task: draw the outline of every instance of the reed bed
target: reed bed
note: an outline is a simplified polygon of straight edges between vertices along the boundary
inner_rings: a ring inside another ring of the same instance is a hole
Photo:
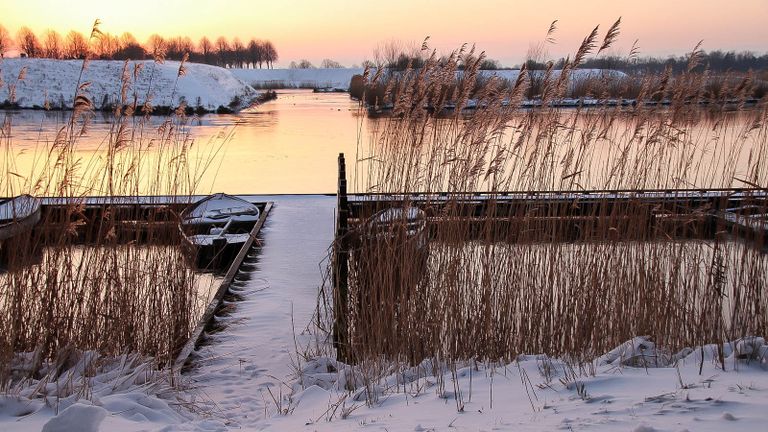
[[[341,347],[346,361],[367,364],[407,363],[416,366],[422,359],[509,361],[521,354],[542,353],[587,362],[637,335],[651,335],[662,353],[768,332],[768,297],[763,234],[744,242],[733,237],[712,216],[727,200],[710,207],[695,204],[647,205],[607,193],[588,206],[575,196],[560,206],[533,200],[510,209],[501,192],[623,190],[624,198],[636,191],[748,187],[754,195],[751,202],[766,214],[765,188],[768,183],[768,103],[764,97],[754,107],[744,108],[757,83],[749,74],[712,99],[706,73],[695,72],[701,52],[693,50],[686,73],[645,76],[636,91],[639,100],[667,100],[669,106],[601,106],[564,109],[547,106],[547,102],[564,98],[569,90],[568,76],[588,55],[609,48],[619,31],[615,26],[600,41],[596,29],[584,41],[560,75],[545,70],[541,88],[542,107],[528,111],[518,108],[531,85],[525,73],[510,87],[490,79],[477,88],[475,78],[484,55],[462,48],[443,61],[425,45],[425,66],[406,70],[397,81],[389,81],[381,103],[392,103],[393,115],[373,123],[371,137],[360,141],[351,189],[365,193],[392,194],[397,198],[383,204],[376,194],[357,199],[370,200],[347,238],[339,238],[335,247],[350,248],[350,275],[346,298],[334,287],[335,300],[346,310]],[[427,259],[404,232],[405,220],[391,222],[389,234],[369,235],[365,221],[379,210],[392,206],[419,205],[428,214],[429,237]],[[384,73],[366,74],[366,85],[375,90]],[[449,118],[436,114],[449,103],[458,106]],[[464,80],[456,84],[455,73],[459,64],[465,65]],[[471,99],[477,106],[469,116],[462,111]],[[485,192],[485,206],[478,205],[478,192]],[[428,194],[416,203],[410,194]]]
[[[14,147],[11,118],[6,115],[2,130],[2,173],[0,189],[5,197],[21,194],[62,198],[64,203],[56,208],[44,208],[40,222],[32,232],[1,245],[12,252],[5,273],[0,276],[0,389],[7,392],[17,388],[29,379],[39,379],[44,375],[53,380],[80,361],[84,352],[95,351],[107,359],[130,353],[152,361],[157,366],[171,364],[204,309],[206,297],[199,293],[198,277],[184,261],[180,236],[173,228],[179,217],[166,207],[147,212],[108,201],[115,198],[154,195],[175,195],[191,197],[214,156],[196,151],[185,129],[187,119],[183,105],[156,127],[150,125],[151,101],[140,107],[132,85],[140,74],[152,72],[125,61],[119,103],[112,114],[111,127],[100,148],[87,158],[76,151],[94,113],[85,82],[78,82],[73,111],[65,122],[59,125],[54,139],[40,144],[32,156]],[[95,209],[85,207],[85,196],[104,196],[107,202]],[[20,168],[15,161],[25,155],[29,163]],[[179,80],[184,76],[184,61],[179,68]],[[139,220],[132,229],[124,220]],[[95,24],[92,39],[101,34]]]

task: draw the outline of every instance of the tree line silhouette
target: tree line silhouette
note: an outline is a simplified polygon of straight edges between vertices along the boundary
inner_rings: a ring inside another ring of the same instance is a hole
[[[684,71],[688,68],[689,57],[685,56],[653,57],[644,57],[636,58],[617,56],[603,56],[585,59],[581,66],[583,68],[606,69],[615,69],[630,73],[660,73],[670,68],[673,73],[679,73]],[[702,51],[699,66],[695,69],[700,71],[706,69],[715,72],[725,72],[729,71],[736,72],[761,71],[768,70],[768,54],[759,54],[749,51],[732,51],[715,50],[707,52]],[[547,63],[543,61],[527,60],[526,65],[529,70],[542,70],[548,67]],[[565,57],[553,62],[553,67],[557,69],[562,68],[566,61]]]
[[[90,39],[83,34],[73,30],[64,35],[49,29],[38,35],[27,27],[21,27],[14,37],[0,24],[0,58],[15,47],[22,56],[37,58],[70,59],[81,59],[88,56],[99,59],[112,60],[159,58],[171,60],[180,60],[188,53],[190,61],[232,68],[271,68],[278,59],[278,53],[271,41],[252,38],[246,44],[236,37],[229,40],[222,36],[212,40],[204,35],[196,44],[191,38],[184,36],[165,38],[157,34],[152,34],[143,45],[131,33],[126,32],[118,36],[107,33],[100,33],[97,37]]]

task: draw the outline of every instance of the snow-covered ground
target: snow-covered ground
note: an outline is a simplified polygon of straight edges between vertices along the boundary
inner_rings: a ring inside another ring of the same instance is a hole
[[[577,69],[570,72],[570,77],[572,81],[582,80],[589,78],[601,78],[605,77],[614,78],[626,77],[626,73],[617,70],[597,69]],[[486,79],[493,76],[514,82],[516,81],[520,73],[520,70],[483,70],[478,74]],[[543,78],[544,71],[528,71],[536,76],[542,76]],[[553,70],[552,73],[554,79],[560,76],[561,70]]]
[[[244,105],[259,95],[253,88],[239,80],[228,69],[197,63],[185,63],[186,75],[178,77],[180,63],[172,60],[159,65],[152,61],[130,61],[127,69],[131,76],[131,86],[128,91],[128,99],[132,102],[134,91],[138,97],[139,104],[143,104],[148,95],[153,106],[178,106],[182,98],[193,108],[199,105],[207,110],[214,110],[220,106],[228,106],[237,96]],[[46,103],[55,108],[63,106],[71,108],[79,76],[83,62],[79,60],[64,60],[17,58],[11,58],[0,61],[0,75],[4,84],[0,89],[0,103],[10,99],[11,87],[15,85],[16,101],[21,108],[45,107]],[[124,61],[94,60],[89,62],[80,82],[91,82],[86,91],[97,109],[108,103],[114,103],[120,100]],[[143,65],[135,83],[133,77],[135,64]],[[21,81],[16,81],[24,67],[26,77]]]
[[[364,69],[358,68],[341,68],[339,69],[231,69],[232,73],[241,80],[256,87],[273,86],[279,86],[289,88],[330,88],[348,90],[352,76],[358,74],[363,74]],[[598,69],[580,69],[572,72],[572,80],[605,76],[616,77],[624,77],[624,73],[619,71]],[[520,70],[482,70],[479,74],[484,77],[494,76],[514,82],[519,75]],[[553,71],[555,77],[559,76],[560,71]],[[456,74],[461,76],[461,71]]]
[[[336,88],[345,90],[349,88],[350,81],[353,75],[365,72],[362,68],[344,68],[326,69],[314,68],[312,69],[231,69],[232,73],[242,81],[257,87],[264,86],[278,86],[288,88]]]
[[[452,371],[445,369],[439,379],[432,376],[433,364],[427,360],[418,367],[394,373],[369,386],[376,396],[372,403],[364,388],[353,392],[339,391],[335,380],[347,381],[355,375],[330,359],[317,359],[304,367],[303,388],[293,396],[290,415],[272,417],[268,422],[271,430],[343,431],[362,430],[395,431],[515,431],[586,430],[609,431],[717,431],[764,430],[768,420],[768,373],[758,361],[726,359],[726,372],[717,365],[709,346],[705,351],[703,370],[699,375],[700,351],[695,351],[672,367],[657,368],[627,367],[619,360],[597,365],[593,374],[587,366],[583,372],[566,363],[541,356],[525,356],[507,365],[465,363]],[[638,338],[635,345],[652,345]]]
[[[425,362],[418,367],[396,371],[369,385],[370,393],[359,387],[349,393],[343,388],[358,375],[354,370],[323,356],[307,361],[295,355],[311,338],[304,330],[312,319],[318,286],[322,283],[321,263],[332,240],[335,196],[274,196],[261,198],[277,202],[262,232],[263,245],[254,272],[237,284],[236,292],[241,298],[227,316],[216,317],[225,329],[209,336],[209,342],[196,352],[196,366],[183,376],[184,391],[174,392],[166,385],[120,385],[124,378],[142,376],[141,364],[129,364],[116,373],[114,367],[93,379],[93,402],[68,400],[59,406],[59,413],[39,400],[0,396],[0,430],[19,432],[69,430],[136,431],[227,431],[231,430],[316,431],[374,430],[379,431],[547,431],[551,430],[650,431],[760,431],[768,425],[768,372],[759,360],[736,360],[735,354],[768,350],[760,338],[738,347],[726,346],[725,372],[708,346],[701,363],[701,351],[683,352],[676,366],[659,368],[629,367],[654,352],[652,343],[639,338],[597,360],[593,372],[574,370],[564,362],[531,355],[506,365],[466,364],[432,375],[440,366]]]

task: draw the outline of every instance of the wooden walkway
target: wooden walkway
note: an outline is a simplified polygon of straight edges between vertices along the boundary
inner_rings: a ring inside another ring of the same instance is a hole
[[[745,237],[744,231],[723,222],[722,214],[727,209],[755,206],[768,213],[768,190],[761,188],[626,190],[546,191],[522,191],[449,193],[445,192],[431,193],[388,194],[382,193],[348,194],[345,157],[342,152],[338,158],[338,174],[337,211],[333,257],[334,312],[334,344],[339,360],[346,360],[346,312],[349,266],[351,248],[350,233],[377,212],[391,207],[416,206],[425,212],[431,238],[443,231],[462,232],[466,240],[480,239],[506,242],[639,241],[674,238],[713,239],[725,231],[737,238],[743,238],[764,249],[767,239],[764,230],[756,235],[754,229]],[[454,230],[439,230],[442,225],[455,224]]]
[[[180,352],[175,361],[172,370],[181,371],[187,362],[190,355],[200,342],[205,330],[210,324],[210,322],[221,305],[232,284],[235,280],[246,257],[255,245],[258,236],[273,206],[273,202],[267,202],[262,212],[258,221],[251,231],[249,238],[242,246],[236,257],[230,266],[224,278],[206,309],[198,324],[187,342]]]

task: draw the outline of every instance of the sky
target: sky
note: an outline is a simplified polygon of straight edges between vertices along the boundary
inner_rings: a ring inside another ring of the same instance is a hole
[[[393,40],[417,46],[429,35],[429,45],[441,52],[449,52],[465,43],[472,44],[507,67],[522,63],[530,46],[542,43],[551,22],[558,19],[554,43],[545,45],[549,57],[558,58],[573,53],[586,35],[596,26],[600,26],[602,36],[617,18],[622,18],[621,35],[609,54],[627,55],[636,39],[642,56],[684,55],[702,39],[704,50],[749,50],[762,53],[768,50],[768,0],[643,0],[639,1],[601,0],[474,1],[430,0],[349,1],[345,0],[133,0],[120,2],[112,0],[0,0],[0,23],[13,34],[24,24],[39,34],[49,28],[65,33],[72,29],[88,34],[95,18],[102,20],[101,31],[118,34],[128,31],[143,42],[152,32],[167,36],[188,35],[196,42],[203,34],[214,40],[217,36],[265,39],[272,41],[279,53],[278,67],[305,58],[316,64],[326,57],[348,66],[373,58],[374,48]]]

